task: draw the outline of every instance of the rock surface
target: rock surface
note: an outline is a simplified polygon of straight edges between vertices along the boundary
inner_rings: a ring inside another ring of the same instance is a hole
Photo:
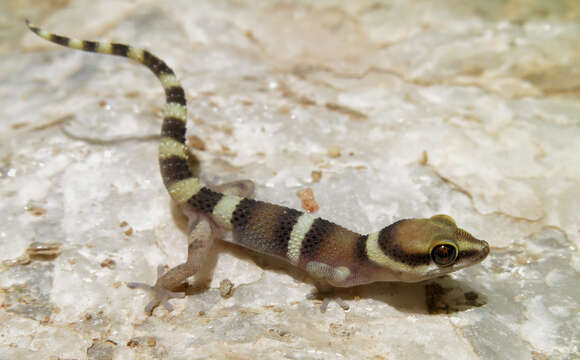
[[[33,5],[21,0],[0,4],[0,102],[0,250],[0,358],[177,359],[441,359],[580,359],[580,220],[580,6],[574,1],[391,1],[280,1],[134,2],[74,0]],[[147,295],[126,288],[126,281],[154,281],[157,264],[175,265],[185,259],[184,221],[171,204],[159,177],[156,155],[163,100],[161,87],[148,71],[126,60],[77,52],[45,42],[26,31],[21,18],[28,17],[47,30],[80,38],[120,41],[147,48],[166,60],[181,78],[189,99],[189,134],[203,165],[203,179],[213,184],[247,177],[257,183],[257,198],[297,208],[302,205],[295,192],[311,187],[320,208],[317,214],[360,232],[374,231],[400,218],[449,213],[460,225],[491,244],[492,252],[485,262],[447,277],[417,284],[376,284],[340,291],[352,309],[346,313],[333,303],[323,315],[318,303],[304,299],[313,286],[304,275],[280,263],[227,244],[220,244],[185,299],[173,300],[174,312],[157,309],[151,318],[143,313]],[[227,297],[219,294],[223,279],[234,285]]]

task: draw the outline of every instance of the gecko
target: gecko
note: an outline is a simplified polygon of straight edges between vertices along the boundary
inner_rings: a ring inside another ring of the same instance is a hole
[[[256,252],[281,259],[303,270],[313,279],[316,291],[307,298],[322,298],[321,312],[325,311],[330,300],[334,300],[346,311],[349,305],[331,293],[333,289],[378,282],[417,282],[441,276],[480,262],[489,254],[490,248],[486,241],[478,239],[457,225],[451,216],[440,214],[427,218],[411,218],[399,220],[375,232],[360,234],[310,213],[253,199],[254,186],[252,182],[245,180],[214,186],[204,186],[199,179],[199,161],[186,145],[187,108],[185,91],[174,72],[164,61],[147,50],[119,43],[80,40],[47,32],[25,20],[29,29],[43,39],[73,49],[129,58],[147,67],[157,78],[163,87],[166,99],[158,149],[158,158],[162,180],[170,196],[188,219],[188,248],[186,261],[166,271],[159,264],[157,280],[154,285],[137,282],[126,283],[129,288],[146,290],[151,296],[151,300],[145,307],[145,312],[150,315],[161,304],[170,312],[174,307],[168,300],[186,297],[178,288],[201,269],[215,240],[219,239],[233,243]]]

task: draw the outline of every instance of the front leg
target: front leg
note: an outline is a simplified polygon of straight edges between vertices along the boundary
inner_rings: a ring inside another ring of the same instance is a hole
[[[189,219],[188,256],[186,262],[175,267],[164,273],[163,266],[158,266],[158,278],[156,282],[153,286],[144,283],[132,282],[127,283],[128,287],[134,289],[142,289],[151,293],[153,298],[145,308],[145,312],[150,316],[154,309],[161,304],[169,311],[173,311],[173,306],[167,301],[173,298],[184,298],[184,293],[174,291],[187,280],[186,279],[196,274],[199,270],[207,257],[212,245],[214,235],[210,221],[205,217],[186,210],[185,212]]]
[[[349,268],[342,266],[334,267],[325,263],[315,261],[311,261],[306,266],[306,270],[311,277],[315,280],[315,284],[317,291],[312,293],[307,296],[308,299],[322,299],[322,304],[320,309],[323,314],[326,310],[328,305],[331,300],[337,303],[345,311],[349,310],[349,306],[339,297],[334,294],[334,287],[330,284],[339,284],[344,283],[351,274]]]

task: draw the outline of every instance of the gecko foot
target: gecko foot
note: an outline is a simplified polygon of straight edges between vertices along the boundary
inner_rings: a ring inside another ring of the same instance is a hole
[[[329,303],[332,301],[337,303],[342,309],[346,311],[350,310],[349,305],[343,300],[339,297],[331,293],[325,292],[315,291],[306,296],[308,300],[323,300],[320,309],[321,313],[325,313]]]
[[[150,316],[151,316],[155,308],[162,304],[170,313],[173,309],[173,307],[169,302],[170,299],[177,298],[184,298],[185,294],[172,291],[166,288],[163,283],[164,276],[165,274],[163,265],[159,265],[157,269],[158,278],[154,286],[152,286],[145,283],[137,282],[131,282],[127,283],[127,286],[132,289],[142,289],[152,294],[152,300],[145,306],[145,312]]]

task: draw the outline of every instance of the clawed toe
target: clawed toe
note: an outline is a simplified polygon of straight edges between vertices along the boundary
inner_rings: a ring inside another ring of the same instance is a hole
[[[307,299],[312,300],[323,300],[320,309],[321,313],[325,313],[329,303],[332,301],[338,304],[342,309],[346,311],[350,310],[349,305],[343,300],[339,297],[333,294],[323,293],[316,291],[307,295]]]
[[[168,289],[163,286],[160,280],[163,276],[164,271],[162,266],[158,266],[158,278],[154,286],[152,286],[145,283],[137,282],[131,282],[127,283],[127,286],[132,289],[139,289],[144,290],[150,293],[153,299],[145,306],[145,311],[148,315],[152,315],[154,309],[161,305],[163,305],[170,313],[173,309],[173,307],[169,302],[170,299],[177,298],[184,298],[185,294],[183,293],[175,292]]]

